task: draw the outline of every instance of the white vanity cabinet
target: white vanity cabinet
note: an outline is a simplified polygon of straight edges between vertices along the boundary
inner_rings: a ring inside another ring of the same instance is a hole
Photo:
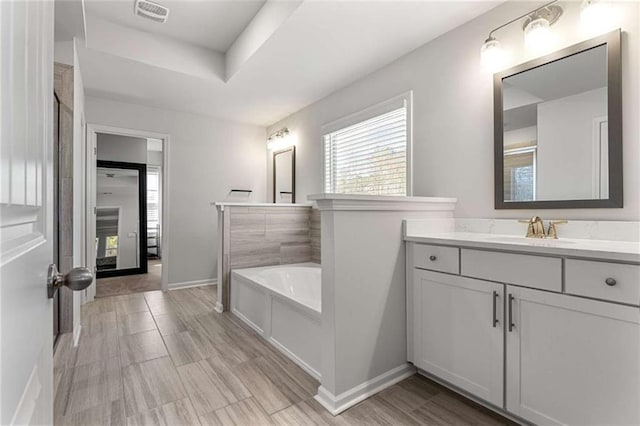
[[[502,405],[503,397],[503,363],[502,358],[504,343],[502,320],[503,313],[504,285],[489,282],[417,269],[414,273],[414,346],[416,350],[414,365],[435,375],[471,393],[496,405]]]
[[[640,333],[638,308],[565,295],[511,286],[507,286],[507,299],[511,294],[511,332],[506,324],[506,410],[536,424],[609,425],[640,425]]]
[[[442,273],[436,267],[428,271],[429,263],[413,263],[417,253],[436,252],[435,246],[409,242],[408,247],[408,358],[419,369],[507,413],[536,424],[599,425],[640,425],[640,308],[615,301],[620,300],[615,287],[602,281],[595,290],[594,276],[613,277],[627,286],[622,294],[630,294],[629,286],[640,286],[640,266],[624,264],[584,261],[583,269],[598,268],[599,274],[591,273],[582,286],[576,273],[566,270],[566,263],[577,262],[563,257],[518,253],[514,263],[514,253],[450,247],[438,253],[460,259],[459,273]],[[537,275],[536,269],[527,268],[526,280],[522,281],[513,271],[517,262],[522,265],[545,265]],[[572,294],[566,294],[567,271],[570,275]],[[581,294],[576,288],[584,288]]]

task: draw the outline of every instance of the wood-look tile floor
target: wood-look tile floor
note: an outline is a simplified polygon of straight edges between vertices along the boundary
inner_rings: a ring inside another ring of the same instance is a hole
[[[138,293],[157,290],[161,290],[161,282],[162,264],[160,259],[148,260],[148,273],[105,278],[101,278],[96,281],[96,297],[105,297],[126,294]]]
[[[508,421],[420,376],[415,375],[361,403],[336,417],[332,416],[313,399],[319,383],[269,345],[231,314],[218,314],[213,311],[216,295],[214,286],[163,292],[158,291],[101,298],[82,307],[81,339],[78,348],[72,348],[70,333],[62,336],[54,357],[55,397],[54,413],[56,425],[315,425],[489,425],[504,424]]]

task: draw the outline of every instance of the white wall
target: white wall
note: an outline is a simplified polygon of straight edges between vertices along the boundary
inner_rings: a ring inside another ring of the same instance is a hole
[[[414,93],[414,171],[414,195],[429,196],[451,196],[459,199],[455,215],[462,217],[529,217],[535,212],[523,210],[494,211],[493,116],[493,77],[481,69],[479,51],[490,30],[539,5],[528,2],[507,2],[484,15],[438,38],[364,78],[270,126],[268,134],[287,126],[297,141],[296,156],[296,189],[299,200],[305,201],[307,194],[322,192],[321,153],[321,125],[412,89]],[[615,2],[620,10],[620,26],[624,29],[622,51],[623,72],[624,148],[624,187],[625,207],[621,209],[583,209],[555,211],[534,211],[544,217],[637,220],[640,215],[640,118],[639,98],[640,4],[632,2]],[[592,37],[581,29],[579,22],[580,2],[562,2],[565,12],[559,22],[553,27],[559,41],[556,47],[560,48]],[[530,59],[523,50],[523,32],[517,23],[495,34],[512,53],[511,65]],[[269,154],[267,158],[269,189],[271,184],[271,162]]]
[[[163,217],[164,224],[168,224],[170,244],[168,261],[169,284],[212,279],[216,273],[216,211],[211,203],[225,198],[230,189],[253,189],[251,201],[262,202],[266,200],[265,174],[266,170],[264,159],[266,147],[265,128],[223,121],[196,115],[112,101],[88,96],[86,100],[87,122],[130,129],[169,134],[168,164],[164,165],[164,172],[169,174],[169,186],[164,193],[169,196],[170,210]]]
[[[537,183],[536,190],[537,200],[578,199],[588,199],[593,197],[594,174],[599,172],[599,167],[594,171],[593,126],[593,119],[607,115],[607,93],[605,88],[591,91],[538,104],[538,120]]]
[[[537,126],[531,126],[523,128],[515,129],[504,133],[504,138],[503,143],[506,150],[511,146],[521,144],[527,142],[532,142],[535,144],[537,140]]]
[[[162,161],[163,153],[160,151],[153,151],[149,150],[148,152],[147,150],[147,164],[155,166],[162,167]]]
[[[147,164],[147,138],[139,138],[117,135],[99,133],[97,136],[97,156],[98,160],[138,163]]]

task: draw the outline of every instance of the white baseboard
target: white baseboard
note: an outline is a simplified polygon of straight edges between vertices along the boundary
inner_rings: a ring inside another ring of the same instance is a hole
[[[313,398],[316,400],[333,415],[335,416],[375,394],[411,376],[416,373],[416,368],[409,363],[405,363],[361,384],[335,396],[322,386],[318,387],[318,394]]]
[[[216,312],[221,313],[223,313],[224,309],[223,304],[219,302],[216,302],[215,308],[214,308]]]
[[[81,326],[79,323],[78,325],[74,327],[73,338],[73,347],[77,347],[78,346],[81,333]]]
[[[168,290],[172,290],[188,288],[195,287],[215,285],[217,284],[217,279],[205,279],[207,280],[186,281],[188,282],[170,283],[168,285]]]

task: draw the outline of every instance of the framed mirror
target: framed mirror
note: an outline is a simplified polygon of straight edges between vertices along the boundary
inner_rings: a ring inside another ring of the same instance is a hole
[[[623,207],[622,135],[621,33],[617,30],[512,68],[494,75],[494,125],[495,209],[606,208]]]
[[[146,164],[106,161],[97,161],[96,202],[96,266],[98,278],[147,273],[147,231],[146,208]]]
[[[291,204],[295,204],[295,145],[287,148],[273,152],[273,197],[274,203]]]

